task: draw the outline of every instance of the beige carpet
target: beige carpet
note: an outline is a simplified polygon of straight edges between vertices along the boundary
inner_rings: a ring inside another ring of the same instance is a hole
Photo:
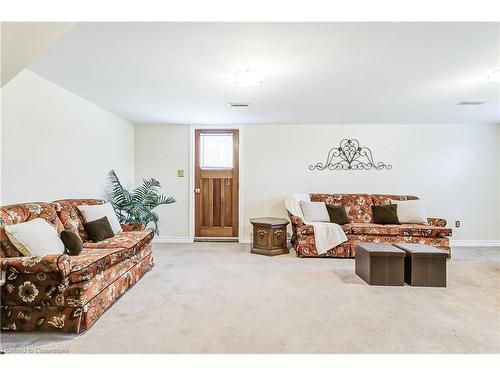
[[[368,286],[354,274],[354,259],[298,259],[294,255],[267,257],[249,254],[249,245],[233,244],[196,243],[155,245],[155,268],[124,296],[86,333],[80,336],[33,333],[3,333],[1,337],[3,350],[22,349],[77,353],[500,353],[500,248],[454,248],[454,258],[448,262],[448,288],[380,287]]]

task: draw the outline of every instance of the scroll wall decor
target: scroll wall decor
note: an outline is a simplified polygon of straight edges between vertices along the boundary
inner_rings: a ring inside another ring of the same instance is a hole
[[[332,170],[369,170],[374,169],[376,170],[391,169],[393,165],[380,162],[376,163],[373,159],[372,151],[367,147],[360,147],[359,142],[355,139],[342,139],[338,147],[332,148],[328,153],[326,163],[319,162],[313,165],[309,165],[309,170],[323,170],[327,169]]]

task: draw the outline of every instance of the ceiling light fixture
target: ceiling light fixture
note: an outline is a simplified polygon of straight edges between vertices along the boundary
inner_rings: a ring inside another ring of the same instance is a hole
[[[228,105],[229,107],[238,108],[245,107],[249,107],[250,103],[244,102],[229,102]]]
[[[496,68],[487,74],[487,79],[493,82],[500,83],[500,68]]]
[[[236,85],[243,87],[253,87],[259,84],[263,83],[263,78],[260,73],[256,71],[252,71],[248,69],[238,70],[234,75],[233,80]]]
[[[481,105],[485,103],[485,101],[463,101],[458,103],[457,104],[457,105],[461,105],[465,106],[470,105]]]

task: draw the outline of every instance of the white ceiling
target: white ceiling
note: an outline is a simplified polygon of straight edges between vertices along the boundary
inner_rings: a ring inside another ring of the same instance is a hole
[[[236,124],[275,123],[470,123],[500,122],[500,85],[486,80],[482,74],[500,65],[499,24],[490,23],[80,23],[30,66],[31,70],[46,78],[133,123]],[[236,87],[231,79],[231,73],[242,68],[258,69],[264,76],[264,84],[251,88]],[[251,102],[250,108],[228,108],[227,102]],[[481,106],[456,106],[460,101],[487,101]]]

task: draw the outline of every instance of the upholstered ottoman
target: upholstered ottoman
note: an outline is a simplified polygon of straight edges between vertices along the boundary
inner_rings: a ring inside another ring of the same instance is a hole
[[[394,245],[406,252],[405,263],[405,282],[412,286],[439,287],[446,287],[446,262],[448,254],[444,251],[428,245],[421,244],[399,243]]]
[[[356,243],[355,246],[356,253],[355,258],[355,273],[370,285],[397,286],[404,286],[404,259],[406,252],[389,244],[377,243]]]

